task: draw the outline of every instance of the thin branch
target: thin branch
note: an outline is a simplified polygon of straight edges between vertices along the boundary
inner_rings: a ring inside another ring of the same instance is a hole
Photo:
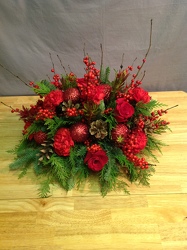
[[[13,110],[12,106],[10,106],[1,101],[1,105],[2,104],[7,107]]]
[[[101,59],[100,72],[101,72],[103,65],[103,49],[102,44],[100,44],[101,54]]]
[[[31,86],[26,82],[20,78],[20,77],[16,75],[4,66],[1,64],[0,65],[1,67],[12,75],[18,79],[28,87],[32,88],[31,87]]]
[[[146,73],[145,69],[142,77],[140,81],[141,81],[141,83],[144,78]]]
[[[84,55],[85,58],[86,55],[86,51],[85,53],[86,49],[86,44],[84,43],[83,51]]]
[[[52,59],[52,57],[51,53],[49,53],[51,62],[52,63],[52,67],[55,71],[54,63]]]
[[[147,52],[145,56],[145,59],[147,57],[151,47],[152,41],[152,24],[153,20],[151,19],[150,33],[149,47],[148,48]]]
[[[165,110],[166,111],[167,111],[176,107],[180,105],[176,105],[171,107],[170,107]]]
[[[124,56],[124,52],[122,55],[122,59],[120,67],[121,71],[123,68]]]
[[[63,64],[62,65],[62,61],[59,56],[58,54],[57,57],[59,59],[60,63],[66,74],[67,75],[66,69],[65,68]]]
[[[146,57],[147,57],[151,47],[152,41],[152,21],[154,20],[151,19],[150,34],[149,46],[144,58],[142,63],[139,67],[138,71],[134,79],[137,78],[137,77],[143,66],[145,62]]]

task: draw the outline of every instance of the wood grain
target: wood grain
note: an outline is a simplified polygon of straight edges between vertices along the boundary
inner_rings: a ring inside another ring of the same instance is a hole
[[[118,249],[157,250],[162,249],[166,250],[187,249],[187,93],[180,91],[174,92],[151,92],[152,98],[165,103],[170,107],[178,103],[178,108],[170,110],[165,119],[171,122],[170,127],[173,131],[159,136],[169,146],[162,148],[163,155],[159,155],[159,162],[156,168],[156,173],[151,179],[151,184],[149,188],[129,184],[130,195],[125,195],[121,192],[111,192],[105,199],[100,196],[97,184],[91,185],[87,184],[80,191],[74,190],[67,193],[57,186],[53,187],[52,197],[45,199],[39,199],[37,195],[38,182],[32,173],[22,179],[17,179],[17,173],[9,171],[8,166],[14,157],[6,151],[13,148],[21,139],[22,123],[15,114],[11,114],[8,108],[0,104],[0,219],[0,249],[5,250],[16,249],[41,250],[56,249],[78,250],[103,249],[112,250]],[[27,106],[34,103],[37,97],[33,96],[23,97],[0,97],[0,101],[15,107]]]

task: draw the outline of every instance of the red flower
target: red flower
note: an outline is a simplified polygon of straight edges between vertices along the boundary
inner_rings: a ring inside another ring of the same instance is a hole
[[[133,91],[133,97],[136,102],[138,102],[143,101],[141,102],[146,103],[150,102],[151,98],[148,94],[149,93],[145,90],[139,87],[136,87]]]
[[[89,100],[92,100],[94,103],[99,105],[101,100],[103,100],[105,96],[105,92],[103,87],[99,85],[100,86],[92,86],[92,90],[89,96]]]
[[[118,123],[119,122],[123,122],[127,119],[131,117],[134,113],[134,107],[130,104],[123,99],[125,98],[120,98],[116,100],[115,117]]]
[[[86,86],[86,83],[84,78],[78,78],[76,79],[77,83],[78,83],[84,86]]]
[[[104,150],[97,150],[99,151],[91,152],[93,151],[88,151],[86,156],[84,160],[84,162],[89,166],[87,167],[94,171],[100,171],[108,161],[108,157],[105,152]]]
[[[133,152],[136,154],[140,152],[140,151],[144,149],[147,143],[147,139],[146,134],[142,131],[136,130],[136,132],[134,133],[136,141],[136,142],[133,148]]]
[[[45,96],[44,103],[43,105],[45,109],[50,109],[54,110],[56,106],[58,106],[62,101],[63,103],[64,98],[63,93],[61,90],[55,90],[51,91],[48,95]]]
[[[54,143],[53,145],[55,153],[61,156],[68,156],[70,154],[70,150],[71,146],[74,146],[74,143],[72,139],[70,134],[69,129],[65,128],[60,128],[56,133],[54,137]]]
[[[133,154],[137,154],[142,150],[144,149],[147,143],[147,138],[145,133],[144,132],[137,129],[135,129],[129,136],[129,137],[125,146],[123,146],[127,149],[130,149]]]

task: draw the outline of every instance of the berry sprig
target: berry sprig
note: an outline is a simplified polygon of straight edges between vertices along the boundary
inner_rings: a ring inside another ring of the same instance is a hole
[[[55,112],[47,109],[41,108],[40,108],[35,118],[36,122],[38,120],[45,120],[49,118],[50,119],[51,119],[57,114]]]
[[[101,146],[97,144],[93,144],[92,146],[87,147],[87,151],[92,152],[92,153],[97,151],[102,150]]]

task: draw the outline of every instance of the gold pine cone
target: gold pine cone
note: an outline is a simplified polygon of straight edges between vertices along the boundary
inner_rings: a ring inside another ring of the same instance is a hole
[[[90,134],[95,136],[98,139],[103,139],[108,135],[107,128],[107,122],[105,122],[102,120],[97,120],[93,122],[89,125],[91,126],[89,130]]]

